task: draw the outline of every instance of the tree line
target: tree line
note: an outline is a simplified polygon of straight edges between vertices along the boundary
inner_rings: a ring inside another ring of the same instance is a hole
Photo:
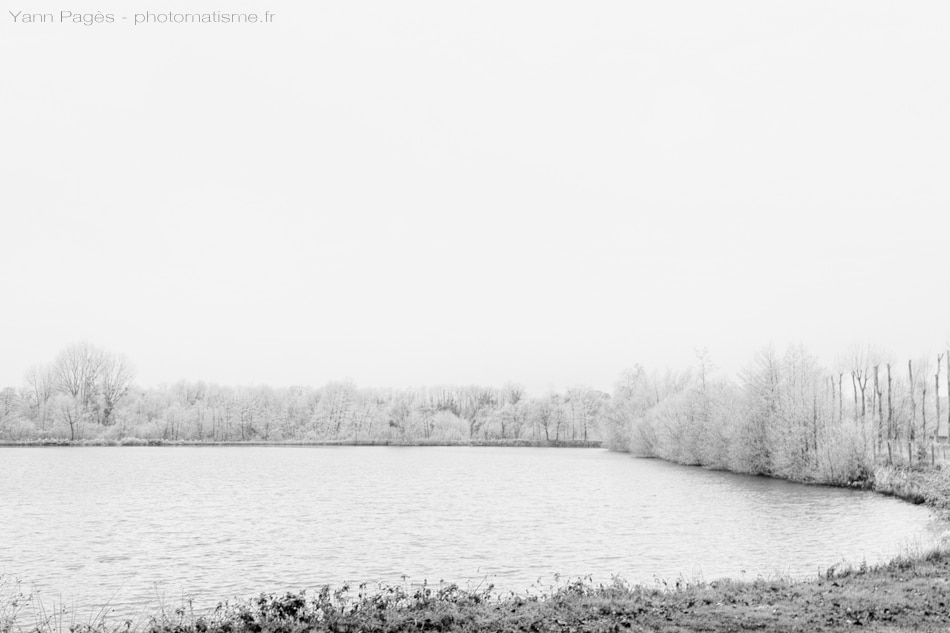
[[[511,382],[500,387],[472,386],[443,386],[402,389],[361,388],[350,382],[332,382],[319,387],[299,386],[276,388],[265,386],[231,387],[196,380],[149,388],[134,385],[134,368],[128,359],[85,342],[67,346],[52,362],[29,368],[21,387],[0,390],[0,439],[16,441],[42,439],[158,439],[174,441],[403,441],[462,442],[474,440],[601,441],[601,414],[609,395],[582,385],[536,397],[529,397],[524,388]]]
[[[515,382],[500,386],[442,386],[401,389],[360,388],[351,382],[332,382],[319,387],[222,386],[213,383],[185,381],[147,388],[134,384],[134,369],[129,359],[84,342],[65,347],[52,362],[28,368],[22,386],[0,390],[0,440],[67,439],[71,440],[140,438],[176,441],[395,441],[462,442],[478,440],[601,441],[611,448],[688,464],[797,479],[844,483],[865,477],[873,465],[872,455],[890,440],[910,441],[922,451],[928,442],[945,439],[950,423],[950,350],[926,358],[902,360],[872,345],[852,345],[827,367],[801,344],[779,352],[770,346],[757,351],[736,378],[717,370],[707,350],[698,351],[695,365],[681,371],[650,371],[638,365],[622,373],[610,394],[583,385],[534,397]]]
[[[918,360],[897,361],[891,354],[874,346],[854,344],[827,368],[802,345],[791,346],[780,354],[771,346],[759,350],[735,380],[716,372],[708,352],[698,351],[696,366],[682,372],[651,373],[638,366],[624,374],[617,383],[610,405],[605,410],[605,436],[609,447],[678,462],[728,470],[831,483],[845,483],[866,480],[874,466],[874,457],[889,440],[911,441],[922,454],[928,442],[945,441],[950,418],[946,395],[950,393],[950,353],[944,351]]]

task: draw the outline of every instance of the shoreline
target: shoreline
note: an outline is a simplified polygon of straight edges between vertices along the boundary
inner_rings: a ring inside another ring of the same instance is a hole
[[[394,633],[425,631],[520,631],[529,632],[700,631],[720,633],[752,629],[766,631],[838,631],[860,626],[867,631],[946,631],[950,618],[950,550],[936,549],[898,557],[881,565],[832,567],[811,581],[778,577],[738,581],[730,579],[697,582],[657,581],[656,586],[632,585],[617,579],[607,585],[571,579],[535,594],[499,593],[490,586],[465,590],[456,585],[382,586],[370,591],[364,586],[319,586],[308,592],[261,595],[255,598],[229,600],[210,611],[192,609],[186,600],[176,610],[163,607],[132,620],[119,619],[104,609],[94,621],[65,623],[60,613],[47,611],[38,599],[20,597],[20,604],[0,600],[0,631],[7,633],[58,633],[67,628],[74,633],[284,633],[356,631],[388,631]]]
[[[896,498],[917,505],[927,505],[943,521],[950,521],[950,470],[931,466],[877,465],[867,479],[843,483],[806,479],[796,479],[766,474],[743,473],[730,470],[713,468],[699,464],[686,464],[653,456],[639,456],[607,447],[602,440],[484,440],[462,441],[390,440],[358,440],[206,441],[123,438],[118,440],[93,439],[89,440],[48,439],[40,440],[0,441],[0,448],[34,448],[141,447],[285,447],[294,448],[369,447],[474,447],[539,448],[574,448],[603,449],[629,455],[632,459],[655,459],[673,464],[744,475],[765,477],[811,486],[823,486],[867,491]]]
[[[655,459],[677,465],[744,475],[766,477],[804,485],[863,490],[897,498],[916,505],[928,505],[943,521],[950,521],[950,470],[932,466],[878,465],[866,479],[844,483],[822,481],[811,479],[796,479],[767,474],[744,473],[696,464],[685,464],[655,456],[639,456],[609,448],[602,440],[483,440],[465,441],[389,440],[292,440],[270,441],[209,441],[145,439],[131,437],[115,440],[98,439],[82,440],[55,439],[0,441],[0,448],[171,447],[263,447],[317,448],[342,447],[499,447],[522,448],[577,448],[602,449],[625,454],[634,459]]]
[[[282,441],[206,441],[124,438],[117,440],[105,440],[101,439],[83,440],[50,439],[44,440],[0,441],[0,448],[85,447],[327,447],[360,446],[422,447],[513,447],[542,448],[605,448],[600,440],[485,440],[463,441],[391,440],[327,440],[305,441],[290,440]]]
[[[926,505],[940,521],[950,524],[950,469],[940,465],[914,465],[878,463],[871,469],[866,478],[847,482],[824,481],[817,479],[799,479],[764,473],[748,473],[722,468],[717,468],[700,464],[688,464],[651,455],[638,456],[625,451],[615,451],[627,454],[636,459],[653,459],[677,465],[704,469],[715,472],[721,472],[780,480],[803,485],[866,491],[895,498],[916,505]]]

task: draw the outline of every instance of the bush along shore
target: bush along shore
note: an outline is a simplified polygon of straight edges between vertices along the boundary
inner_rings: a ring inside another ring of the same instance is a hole
[[[632,586],[618,580],[603,586],[579,579],[534,595],[498,594],[491,587],[466,591],[454,585],[416,588],[386,587],[375,590],[324,587],[312,592],[272,595],[222,604],[208,614],[197,614],[186,605],[170,613],[164,611],[141,620],[116,622],[103,615],[95,622],[64,625],[60,616],[31,612],[29,597],[0,605],[0,633],[118,633],[137,630],[141,633],[277,633],[382,631],[395,632],[441,631],[584,632],[653,631],[835,631],[860,629],[870,631],[946,631],[950,623],[950,554],[938,549],[873,567],[832,568],[815,580],[801,583],[782,578],[747,581],[720,580],[706,583],[662,582],[653,587]]]
[[[868,483],[868,487],[876,492],[897,497],[918,504],[925,504],[932,508],[944,521],[950,520],[950,469],[942,467],[914,467],[883,465],[875,468],[872,479]]]

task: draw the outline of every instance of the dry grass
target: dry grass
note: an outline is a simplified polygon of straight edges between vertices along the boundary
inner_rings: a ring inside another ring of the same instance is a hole
[[[784,578],[757,579],[752,581],[677,582],[649,587],[630,585],[620,580],[598,586],[586,580],[571,581],[530,595],[498,594],[491,588],[463,590],[453,585],[420,588],[382,587],[377,590],[323,587],[313,594],[263,595],[253,600],[223,603],[210,613],[194,613],[188,605],[170,612],[163,610],[140,621],[107,624],[103,615],[88,624],[67,624],[54,617],[28,623],[37,605],[27,596],[0,605],[0,633],[123,633],[131,630],[141,633],[285,633],[359,631],[514,631],[530,633],[549,631],[589,632],[646,631],[841,631],[859,626],[868,631],[947,631],[950,625],[950,555],[941,549],[908,554],[883,565],[833,568],[811,582],[797,582]]]

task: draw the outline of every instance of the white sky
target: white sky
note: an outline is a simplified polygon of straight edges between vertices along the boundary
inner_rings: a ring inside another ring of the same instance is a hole
[[[689,366],[695,347],[706,346],[720,367],[735,372],[760,345],[802,342],[827,362],[853,341],[875,341],[903,357],[939,351],[950,338],[950,2],[857,1],[728,2],[401,1],[76,3],[0,0],[0,386],[19,385],[27,366],[52,359],[63,346],[83,339],[131,357],[145,386],[187,378],[234,384],[313,385],[347,377],[364,386],[521,382],[535,393],[580,382],[607,390],[626,366]],[[271,25],[114,25],[14,24],[7,11],[52,12],[73,11],[274,11]]]

